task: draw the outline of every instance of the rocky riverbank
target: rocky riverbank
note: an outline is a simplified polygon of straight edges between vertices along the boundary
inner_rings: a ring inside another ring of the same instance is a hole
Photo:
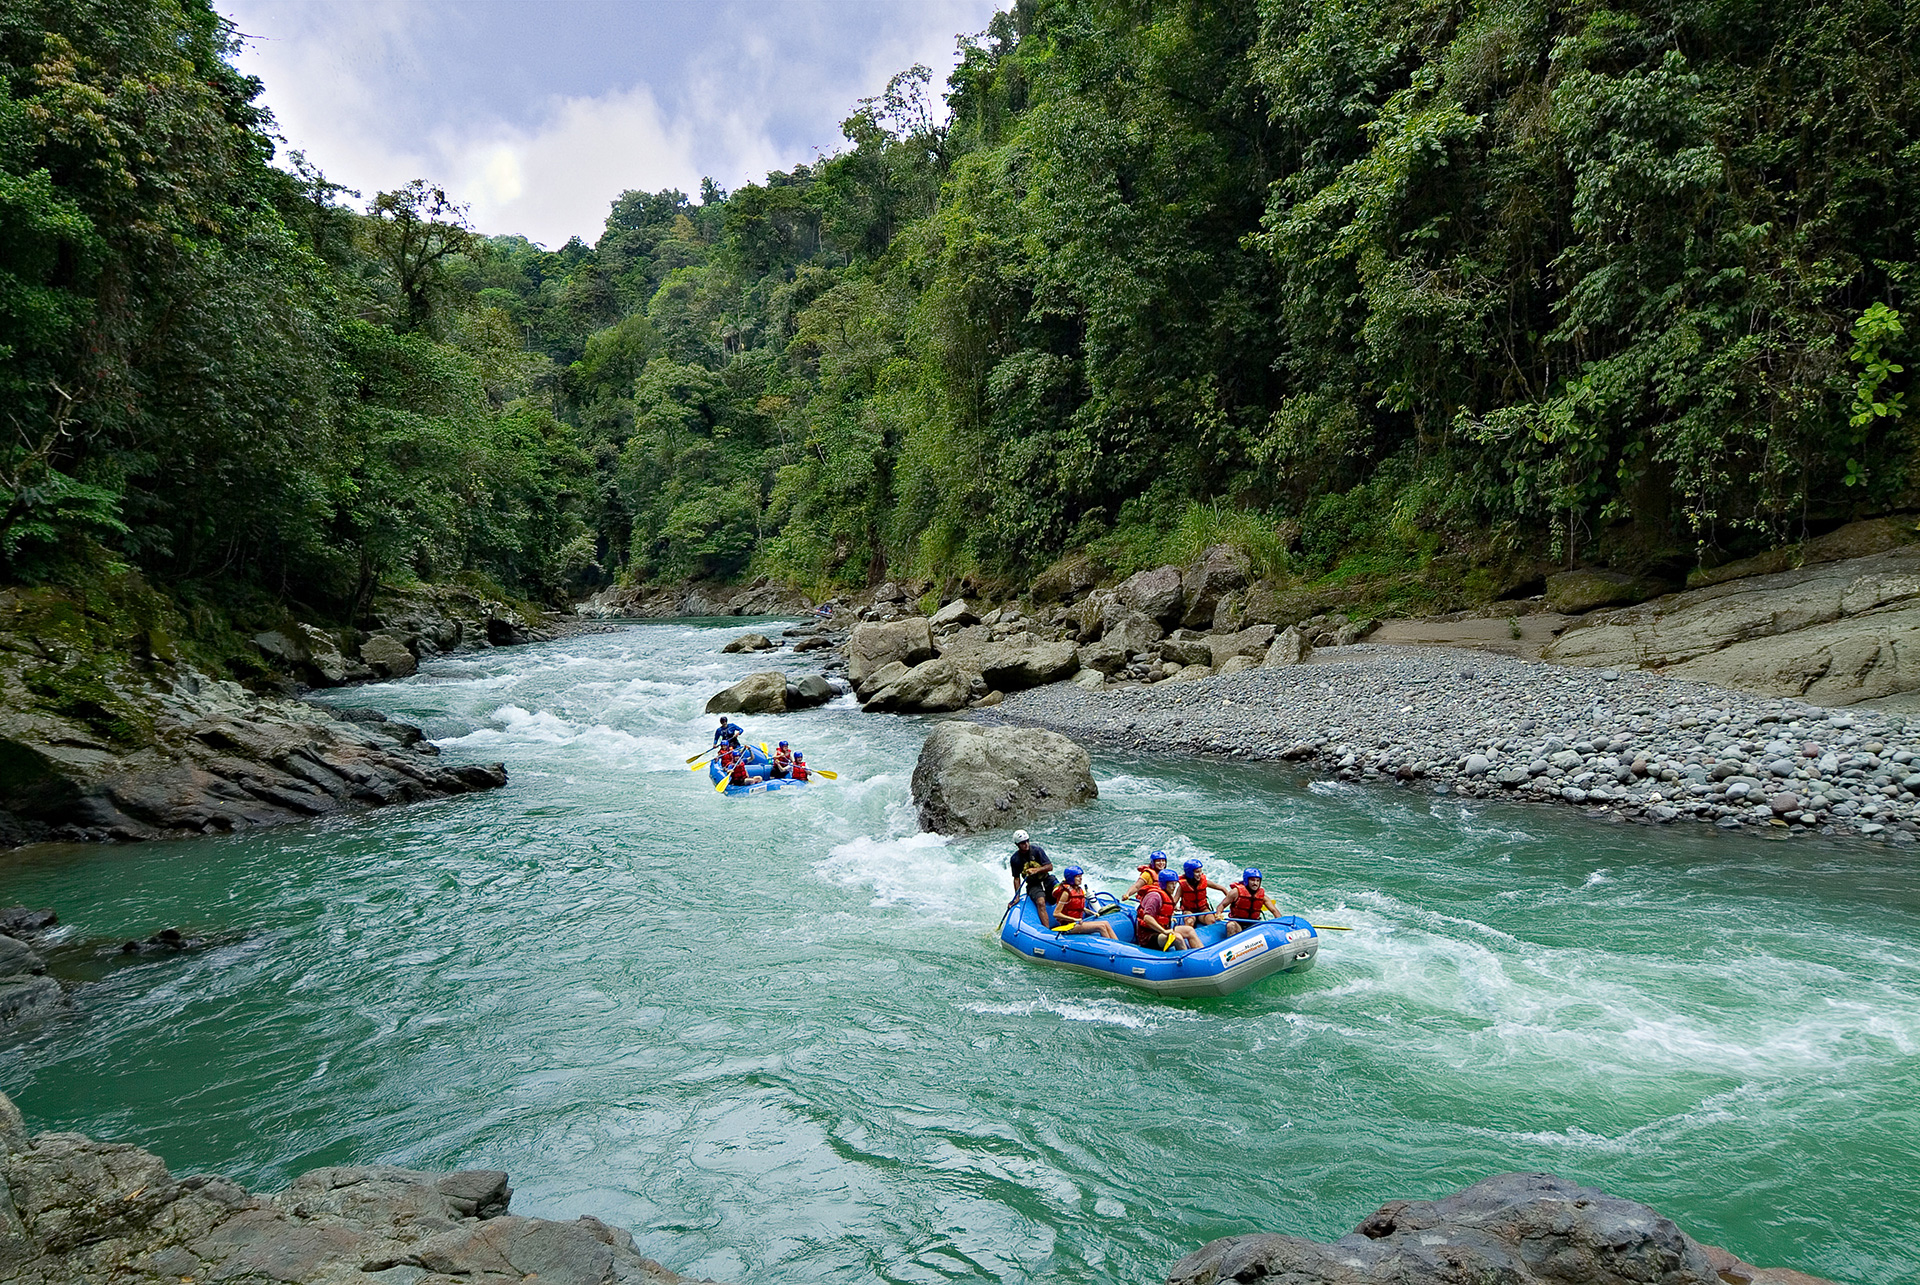
[[[385,1166],[327,1167],[301,1174],[284,1192],[257,1195],[214,1175],[174,1178],[160,1158],[133,1145],[99,1142],[77,1133],[29,1133],[15,1104],[0,1094],[0,1274],[24,1285],[88,1285],[93,1282],[272,1281],[292,1285],[691,1285],[689,1279],[639,1254],[631,1233],[587,1216],[567,1222],[513,1216],[508,1174],[489,1170],[428,1173]],[[1467,1280],[1498,1280],[1515,1285],[1826,1285],[1796,1272],[1754,1268],[1728,1252],[1704,1246],[1647,1207],[1542,1173],[1492,1177],[1441,1201],[1392,1201],[1330,1247],[1286,1235],[1259,1234],[1215,1240],[1174,1264],[1167,1285],[1284,1281],[1297,1285],[1454,1285]]]
[[[1690,818],[1732,828],[1850,834],[1909,844],[1920,831],[1920,741],[1901,714],[1824,709],[1796,700],[1762,697],[1646,672],[1566,667],[1464,650],[1359,644],[1318,650],[1303,664],[1252,668],[1184,683],[1090,690],[1066,683],[1016,693],[971,718],[1053,729],[1083,741],[1120,748],[1297,762],[1341,779],[1386,782],[1469,797],[1501,797],[1576,805],[1599,817],[1666,823]]]

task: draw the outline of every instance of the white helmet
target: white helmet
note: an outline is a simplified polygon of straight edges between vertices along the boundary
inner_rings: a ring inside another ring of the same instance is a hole
[[[1017,844],[1030,842],[1030,835],[1025,829],[1015,830],[1013,837],[1013,841]]]

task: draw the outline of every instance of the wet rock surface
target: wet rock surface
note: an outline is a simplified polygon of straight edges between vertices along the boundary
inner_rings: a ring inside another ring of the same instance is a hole
[[[66,997],[58,981],[47,975],[47,965],[39,948],[49,931],[59,924],[57,916],[52,910],[35,910],[23,906],[0,910],[0,1031],[51,1013],[63,1005]]]
[[[943,722],[934,728],[924,743],[912,777],[912,795],[922,828],[944,834],[960,834],[1020,826],[1050,813],[1080,806],[1098,797],[1087,752],[1059,733],[1033,728],[984,727],[964,722]]]
[[[1169,1272],[1166,1285],[1259,1285],[1486,1285],[1821,1285],[1798,1272],[1753,1268],[1728,1253],[1701,1245],[1651,1208],[1546,1174],[1507,1174],[1490,1177],[1440,1201],[1391,1201],[1366,1219],[1352,1233],[1329,1245],[1287,1235],[1259,1234],[1221,1238],[1184,1257]]]
[[[0,1187],[9,1197],[0,1209],[0,1266],[7,1280],[32,1285],[79,1285],[84,1282],[273,1281],[294,1285],[512,1285],[534,1278],[549,1285],[679,1285],[687,1279],[638,1253],[631,1234],[590,1217],[564,1222],[513,1216],[507,1173],[481,1170],[437,1174],[382,1166],[321,1168],[299,1176],[283,1193],[254,1194],[218,1176],[173,1177],[159,1157],[133,1146],[98,1142],[76,1133],[29,1134],[14,1103],[0,1095]]]
[[[1787,834],[1848,834],[1908,845],[1920,834],[1920,723],[1911,730],[1905,715],[1859,710],[1832,710],[1644,672],[1563,667],[1456,649],[1360,645],[1316,650],[1306,662],[1156,684],[1085,689],[1076,681],[1023,691],[969,717],[994,725],[1045,727],[1116,748],[1295,762],[1340,779],[1397,783],[1438,793],[1572,804],[1599,818],[1665,823],[1688,819]]]

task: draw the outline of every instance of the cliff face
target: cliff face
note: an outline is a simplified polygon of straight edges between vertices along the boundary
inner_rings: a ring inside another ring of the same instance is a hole
[[[0,589],[0,847],[44,839],[139,839],[234,830],[498,787],[506,780],[502,765],[447,767],[416,730],[369,713],[338,714],[299,701],[257,694],[196,666],[175,642],[178,619],[160,596],[136,584],[94,595],[46,589]]]
[[[204,1176],[175,1179],[159,1158],[134,1146],[100,1143],[78,1134],[46,1133],[30,1138],[12,1101],[0,1097],[0,1279],[30,1285],[74,1285],[107,1281],[174,1285],[183,1280],[271,1281],[317,1285],[512,1285],[536,1277],[547,1285],[695,1285],[637,1252],[630,1234],[589,1217],[563,1223],[511,1215],[508,1175],[494,1170],[433,1174],[382,1166],[321,1168],[302,1175],[284,1192],[258,1196],[224,1179]]]

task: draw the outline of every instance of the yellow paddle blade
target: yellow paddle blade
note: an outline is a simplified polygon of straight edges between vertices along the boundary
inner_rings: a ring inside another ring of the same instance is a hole
[[[724,792],[730,782],[730,776],[723,776],[715,787],[716,792]]]
[[[835,780],[839,779],[839,774],[835,772],[822,769],[811,769],[811,774],[821,776],[830,779]]]
[[[701,758],[703,758],[715,751],[713,746],[690,757],[686,761],[690,764]]]

